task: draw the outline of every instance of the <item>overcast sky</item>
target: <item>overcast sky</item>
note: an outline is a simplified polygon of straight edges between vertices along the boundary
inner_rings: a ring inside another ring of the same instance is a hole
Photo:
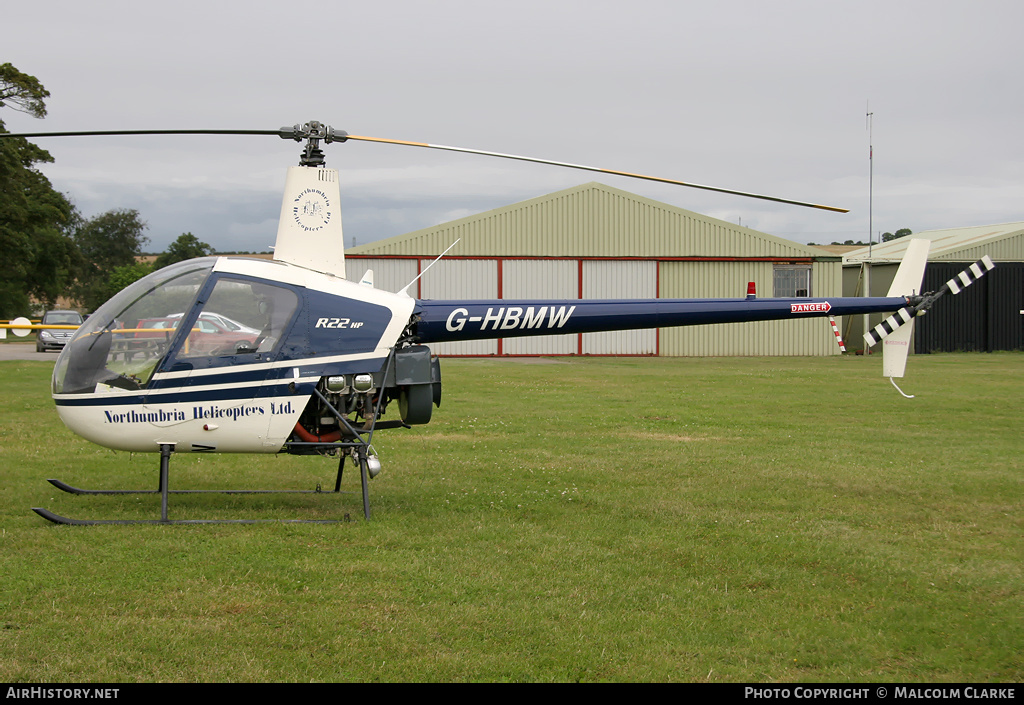
[[[271,129],[316,119],[354,134],[468,147],[592,165],[849,208],[845,215],[617,177],[431,150],[353,142],[326,146],[327,165],[340,169],[346,246],[389,237],[593,180],[799,242],[866,239],[870,231],[914,230],[1024,221],[1024,150],[1020,39],[1024,4],[1017,1],[695,2],[668,1],[360,2],[180,1],[174,3],[36,0],[5,9],[1,59],[38,78],[51,93],[45,121],[4,108],[0,115],[10,131],[134,129]],[[186,230],[221,250],[265,250],[274,240],[286,167],[298,162],[299,145],[270,136],[205,137],[40,138],[56,161],[42,169],[87,217],[114,208],[137,208],[148,225],[149,249],[158,252]],[[869,228],[869,108],[873,115],[873,224]]]

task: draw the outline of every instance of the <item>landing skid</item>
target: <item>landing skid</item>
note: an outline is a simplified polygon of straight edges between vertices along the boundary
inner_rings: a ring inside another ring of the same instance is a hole
[[[165,444],[160,446],[160,485],[158,490],[91,490],[74,487],[56,479],[48,480],[52,485],[65,492],[80,495],[120,495],[161,494],[161,518],[149,520],[83,520],[62,516],[43,508],[32,508],[38,515],[56,524],[77,526],[100,525],[161,524],[232,524],[287,523],[329,524],[351,521],[348,514],[341,520],[171,520],[168,516],[168,495],[173,494],[199,494],[203,493],[240,494],[313,493],[339,494],[346,454],[341,456],[334,490],[325,492],[319,486],[314,490],[169,490],[168,485],[169,463],[174,445]],[[367,444],[358,444],[350,451],[360,468],[364,514],[365,519],[370,519],[368,481]]]
[[[332,490],[324,490],[318,485],[316,489],[310,490],[168,490],[168,494],[274,494],[301,493],[314,494],[341,493],[338,489]],[[70,494],[83,495],[126,495],[149,494],[160,494],[162,490],[93,490],[75,487],[57,479],[48,479],[47,481],[57,488]]]
[[[325,524],[339,523],[339,520],[166,520],[162,519],[144,520],[85,520],[66,517],[54,513],[44,508],[33,508],[32,510],[45,519],[57,524],[77,526],[104,525],[160,524],[178,525],[195,524],[246,524],[269,523],[302,523]],[[345,521],[349,521],[347,514]]]

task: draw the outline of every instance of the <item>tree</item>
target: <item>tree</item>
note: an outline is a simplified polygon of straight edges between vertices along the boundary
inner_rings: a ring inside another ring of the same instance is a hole
[[[46,114],[45,100],[50,94],[35,77],[21,72],[9,63],[5,63],[0,66],[0,107],[11,107],[16,110],[27,113],[37,118],[43,118]]]
[[[116,268],[136,265],[136,260],[148,238],[143,234],[147,226],[140,218],[138,211],[133,209],[115,209],[99,215],[82,223],[74,232],[74,240],[80,252],[81,261],[75,286],[75,297],[90,310],[95,309],[118,290],[111,289],[110,278]]]
[[[159,269],[183,260],[207,256],[214,254],[214,248],[209,244],[199,241],[190,231],[179,236],[168,248],[165,252],[158,256],[154,264],[154,269]]]
[[[74,281],[74,272],[80,268],[80,255],[77,247],[71,238],[65,233],[49,230],[42,230],[37,233],[34,244],[36,251],[27,279],[27,293],[42,305],[44,310],[55,308],[58,298],[69,294]]]
[[[898,230],[894,233],[885,232],[882,236],[882,241],[886,242],[903,237],[913,234],[911,230],[907,228],[903,228]]]
[[[136,262],[129,265],[123,265],[115,268],[111,273],[107,279],[107,286],[109,292],[108,298],[114,294],[125,288],[153,271],[153,265],[143,262]]]
[[[49,153],[22,138],[7,137],[0,139],[0,276],[0,317],[7,318],[28,313],[30,293],[47,302],[54,301],[70,278],[71,267],[74,261],[74,246],[67,237],[66,229],[72,218],[72,207],[65,196],[54,190],[46,177],[36,169],[36,164],[54,161]],[[46,115],[45,98],[50,95],[36,78],[19,71],[9,63],[0,65],[0,107],[9,107],[40,118]],[[1,119],[0,132],[7,132]]]

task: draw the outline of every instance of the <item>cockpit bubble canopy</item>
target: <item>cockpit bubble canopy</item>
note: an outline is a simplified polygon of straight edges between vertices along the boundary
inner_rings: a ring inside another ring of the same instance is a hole
[[[229,366],[269,361],[298,309],[300,298],[292,286],[227,272],[214,272],[217,256],[185,261],[154,272],[129,286],[98,309],[67,346],[56,364],[53,379],[54,394],[86,394],[146,389],[157,369],[187,369]]]
[[[138,389],[146,385],[160,359],[166,352],[182,319],[168,316],[192,309],[198,293],[209,276],[218,258],[208,257],[178,263],[149,274],[115,295],[93,313],[62,352],[55,366],[52,383],[54,394],[92,393],[101,389],[100,384],[115,388]]]

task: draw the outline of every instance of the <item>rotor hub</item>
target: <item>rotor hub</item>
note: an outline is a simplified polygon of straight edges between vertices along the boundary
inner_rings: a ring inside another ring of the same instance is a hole
[[[338,130],[317,121],[311,121],[301,125],[296,124],[291,127],[282,127],[278,133],[282,139],[292,139],[297,142],[307,141],[300,156],[300,166],[319,167],[324,166],[325,160],[323,152],[319,145],[321,140],[328,144],[335,142],[345,142],[348,138],[348,133],[342,130]]]

